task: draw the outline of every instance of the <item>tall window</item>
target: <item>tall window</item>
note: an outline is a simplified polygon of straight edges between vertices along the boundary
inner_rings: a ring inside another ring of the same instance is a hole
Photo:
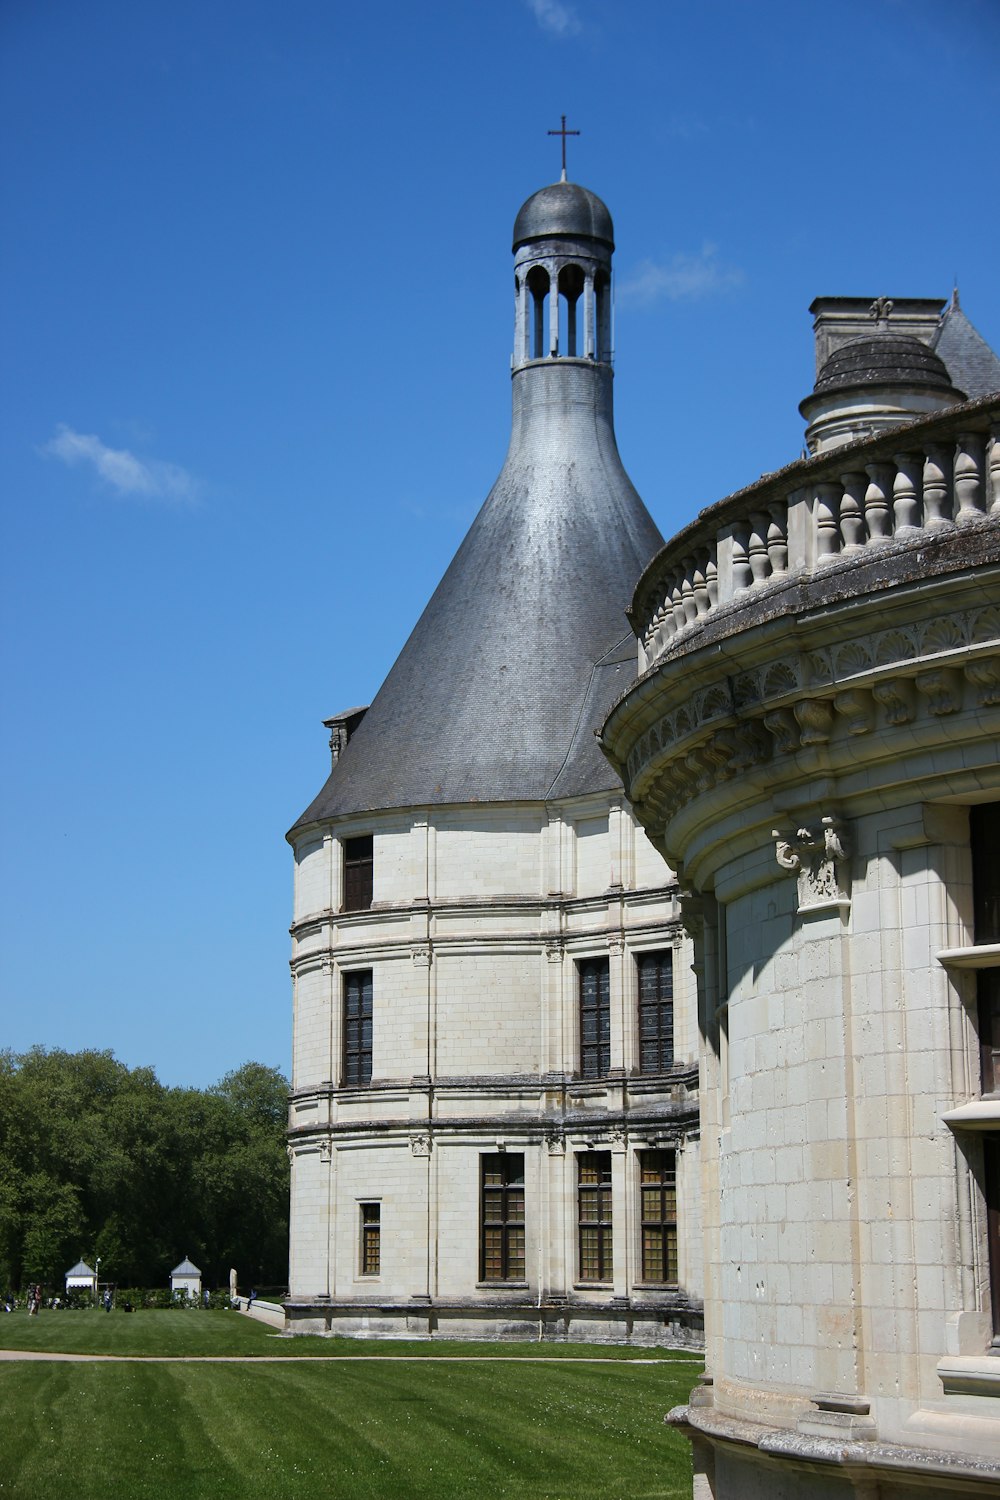
[[[973,887],[974,941],[977,946],[1000,944],[1000,802],[970,808],[970,833]],[[1000,966],[977,970],[977,995],[981,1066],[981,1088],[984,1095],[1000,1095]],[[1000,1345],[1000,1132],[990,1132],[983,1137],[984,1192],[986,1206],[994,1348]]]
[[[481,1156],[481,1249],[480,1280],[485,1281],[523,1281],[525,1274],[525,1202],[523,1154],[500,1153]]]
[[[603,1077],[610,1070],[610,971],[608,958],[594,958],[579,962],[580,1072],[583,1077]]]
[[[975,945],[1000,944],[1000,802],[970,808],[970,828],[973,884],[974,939]],[[988,968],[977,971],[977,991],[982,1071],[982,1092],[988,1094],[1000,1092],[1000,968]]]
[[[579,1272],[581,1281],[610,1281],[613,1275],[612,1226],[612,1157],[610,1152],[587,1152],[577,1156],[578,1170]]]
[[[642,1281],[652,1283],[676,1283],[678,1276],[677,1252],[676,1193],[675,1153],[671,1149],[640,1152],[641,1235],[642,1239],[641,1266]]]
[[[343,976],[342,1079],[343,1084],[369,1084],[372,1076],[372,1028],[373,994],[372,970],[349,972]]]
[[[366,1275],[377,1275],[380,1271],[380,1203],[376,1202],[360,1203],[360,1223],[361,1231],[360,1260],[361,1274]]]
[[[343,844],[343,910],[348,912],[371,909],[373,898],[373,836],[369,835],[345,840]]]
[[[644,1074],[664,1072],[673,1065],[673,1013],[672,952],[665,951],[640,955],[637,962],[639,999],[638,1004],[639,1032],[639,1071]]]

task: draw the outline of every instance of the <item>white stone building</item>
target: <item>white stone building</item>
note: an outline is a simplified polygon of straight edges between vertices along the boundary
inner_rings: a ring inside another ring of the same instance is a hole
[[[1000,363],[967,322],[956,299],[942,316],[941,303],[875,304],[876,330],[853,298],[818,301],[816,391],[802,403],[812,454],[711,507],[659,553],[638,583],[631,616],[639,642],[639,678],[606,721],[601,738],[646,832],[680,875],[698,960],[707,1376],[689,1404],[671,1415],[692,1435],[699,1500],[947,1499],[1000,1494]]]
[[[171,1292],[192,1299],[200,1298],[202,1289],[201,1270],[186,1256],[170,1273]]]
[[[662,541],[621,465],[613,430],[610,331],[611,215],[595,195],[564,180],[535,194],[519,212],[514,233],[516,299],[512,438],[502,473],[372,706],[328,719],[334,763],[326,785],[289,834],[295,853],[291,1245],[287,1323],[291,1330],[676,1341],[700,1337],[696,991],[673,878],[632,814],[594,736],[608,709],[634,676],[634,648],[624,611],[636,579]]]

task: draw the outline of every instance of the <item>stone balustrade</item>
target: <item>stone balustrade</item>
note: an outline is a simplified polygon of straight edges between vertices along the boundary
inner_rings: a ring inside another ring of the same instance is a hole
[[[687,643],[714,612],[746,606],[789,583],[798,583],[830,565],[872,560],[876,550],[1000,515],[1000,395],[991,395],[936,415],[785,467],[707,509],[658,553],[639,581],[628,617],[639,642],[639,672],[647,670],[681,638]]]

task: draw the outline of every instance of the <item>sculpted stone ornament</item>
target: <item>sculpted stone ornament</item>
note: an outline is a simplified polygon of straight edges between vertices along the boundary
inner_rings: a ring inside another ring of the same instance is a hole
[[[411,1152],[414,1157],[427,1158],[431,1155],[431,1144],[430,1135],[425,1132],[413,1132],[409,1137]]]
[[[842,868],[848,857],[845,835],[841,824],[833,816],[823,816],[818,826],[800,828],[791,834],[772,829],[777,863],[784,869],[796,872],[798,881],[798,913],[830,907],[846,906],[850,901]]]

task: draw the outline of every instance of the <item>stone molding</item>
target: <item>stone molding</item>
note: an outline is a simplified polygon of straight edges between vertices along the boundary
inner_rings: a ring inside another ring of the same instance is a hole
[[[722,679],[686,689],[681,675],[672,691],[659,679],[659,698],[675,701],[629,743],[620,771],[644,826],[655,835],[689,802],[760,767],[775,766],[774,782],[786,779],[779,762],[809,751],[837,752],[849,764],[857,760],[856,743],[905,726],[934,739],[940,736],[936,724],[964,712],[978,714],[1000,707],[1000,604],[977,604],[936,616],[925,608],[921,616],[872,630],[856,629],[851,638],[815,647],[805,638],[801,650],[740,668]],[[859,628],[870,622],[882,599],[855,603]],[[639,700],[642,683],[632,693]],[[787,631],[776,638],[787,642]]]

